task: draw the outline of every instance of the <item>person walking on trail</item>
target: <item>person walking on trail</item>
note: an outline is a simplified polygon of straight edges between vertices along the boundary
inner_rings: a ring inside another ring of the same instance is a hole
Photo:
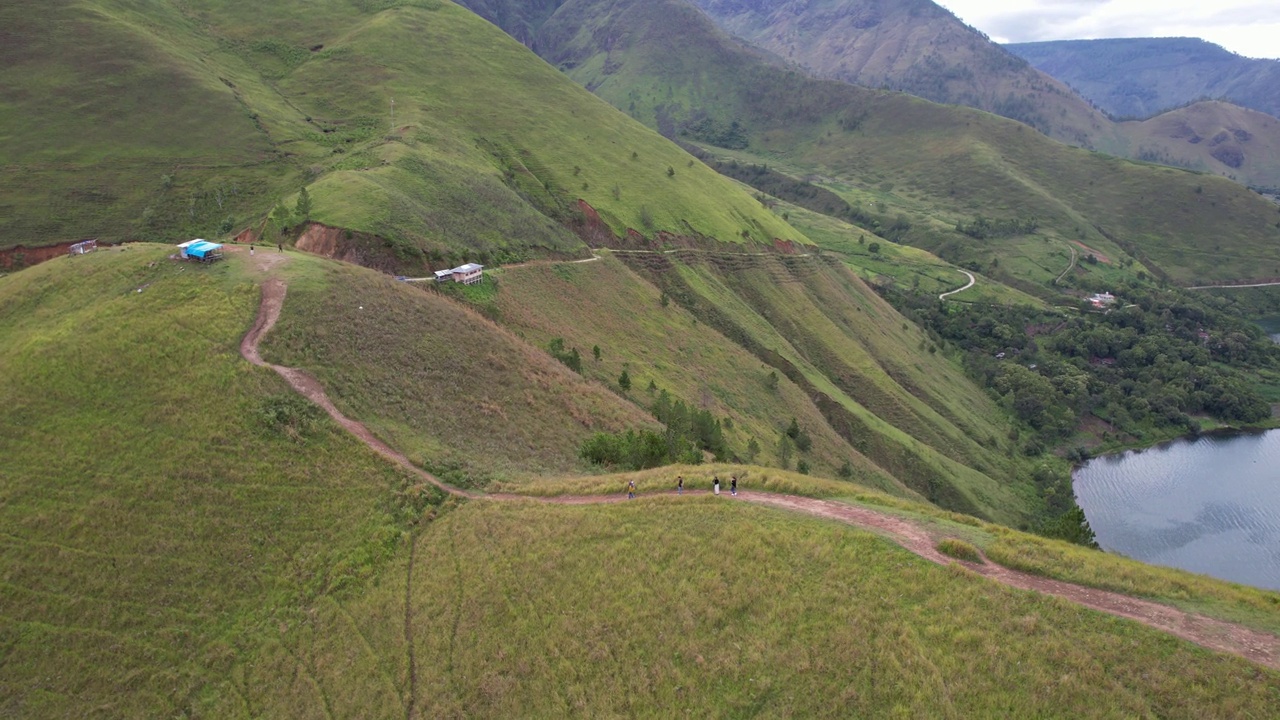
[[[737,487],[738,481],[736,476],[731,476],[731,495],[736,497],[737,493]]]
[[[634,480],[630,480],[628,486],[628,499],[634,499],[635,497],[636,485]]]
[[[713,480],[713,492],[716,496],[720,494],[720,481],[717,475]]]
[[[678,495],[682,495],[683,489],[683,477],[678,475],[677,487],[677,491]]]
[[[251,245],[250,250],[250,255],[252,256],[254,255],[254,251],[255,249],[253,245]]]
[[[278,243],[278,251],[282,253],[283,251],[283,247],[282,243]]]

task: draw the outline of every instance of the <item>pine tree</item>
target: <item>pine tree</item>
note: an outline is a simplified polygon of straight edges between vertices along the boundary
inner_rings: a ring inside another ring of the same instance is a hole
[[[620,388],[624,393],[629,391],[631,388],[631,380],[628,372],[624,369],[618,379],[618,384]]]
[[[306,187],[303,187],[299,194],[295,209],[295,214],[299,221],[302,222],[309,220],[312,209],[312,205],[310,197]]]

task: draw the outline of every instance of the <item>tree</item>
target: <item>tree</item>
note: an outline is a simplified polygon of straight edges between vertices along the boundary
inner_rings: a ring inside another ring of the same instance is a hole
[[[670,177],[674,177],[675,173],[674,167],[668,166],[667,171],[667,176]]]
[[[847,480],[852,479],[854,472],[850,463],[847,459],[837,471],[837,475],[839,478]]]
[[[629,391],[631,388],[631,379],[628,372],[624,369],[618,379],[618,384],[620,388],[624,393]]]
[[[878,254],[881,249],[881,245],[877,242],[871,242],[868,247],[869,251],[874,254]]]
[[[797,465],[797,471],[801,474],[808,475],[810,471],[810,467],[806,460],[800,459]]]
[[[787,437],[793,440],[797,439],[800,433],[800,429],[797,420],[793,417],[791,420],[790,424],[786,430]]]
[[[788,469],[792,458],[793,448],[791,439],[784,433],[780,435],[777,453],[779,464],[782,469]]]
[[[303,222],[309,220],[312,209],[311,199],[305,185],[301,190],[299,194],[295,209],[295,214],[299,222]]]
[[[746,450],[748,460],[753,462],[760,451],[760,447],[755,438],[751,438],[748,443]]]
[[[598,344],[593,346],[592,350],[595,361],[600,362],[602,353],[601,349]]]

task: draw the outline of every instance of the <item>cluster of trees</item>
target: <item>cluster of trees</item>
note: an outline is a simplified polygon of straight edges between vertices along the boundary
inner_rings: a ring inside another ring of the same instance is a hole
[[[576,347],[566,350],[563,338],[555,338],[548,344],[548,352],[554,357],[571,369],[580,374],[582,371],[582,363],[581,356]],[[598,361],[599,357],[598,346],[592,349]]]
[[[674,463],[697,464],[703,462],[704,452],[711,453],[717,461],[728,459],[729,454],[723,433],[723,423],[708,411],[695,408],[678,399],[673,399],[668,391],[662,389],[655,400],[652,410],[654,415],[665,427],[663,433],[645,429],[627,431],[620,433],[597,433],[588,438],[580,449],[580,457],[590,463],[626,469],[639,470]]]
[[[1040,226],[1037,218],[1020,218],[990,219],[979,214],[975,219],[967,223],[960,221],[956,222],[955,231],[977,239],[1008,237],[1033,233]]]
[[[704,114],[700,114],[680,124],[679,130],[682,135],[727,149],[744,149],[748,147],[749,141],[745,129],[737,119],[733,120],[728,123],[719,122]]]
[[[1068,437],[1088,413],[1104,419],[1120,430],[1141,438],[1146,430],[1159,428],[1194,431],[1200,426],[1191,416],[1202,413],[1231,422],[1256,422],[1270,416],[1270,406],[1249,379],[1248,370],[1280,367],[1280,351],[1258,329],[1211,306],[1210,301],[1182,292],[1128,283],[1116,292],[1126,304],[1110,312],[1072,316],[1025,307],[994,307],[945,305],[921,298],[897,298],[932,333],[965,351],[965,368],[1034,431],[1026,446],[1033,454]]]

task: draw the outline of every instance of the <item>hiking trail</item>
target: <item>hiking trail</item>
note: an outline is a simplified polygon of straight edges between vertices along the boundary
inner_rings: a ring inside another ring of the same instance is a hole
[[[942,565],[957,563],[973,572],[1009,587],[1051,595],[1099,612],[1130,619],[1210,649],[1236,655],[1271,668],[1280,669],[1280,637],[1227,622],[1187,612],[1155,602],[1021,572],[991,563],[970,563],[945,556],[935,549],[936,539],[922,527],[906,519],[861,506],[799,496],[740,490],[736,497],[724,493],[722,497],[833,520],[876,532],[926,560]],[[262,283],[262,300],[255,322],[240,344],[240,352],[251,364],[272,369],[287,381],[292,388],[325,410],[331,418],[370,448],[430,484],[452,495],[480,500],[540,502],[553,504],[580,505],[627,502],[623,488],[615,495],[537,497],[521,495],[472,493],[449,485],[410,462],[408,458],[379,440],[362,424],[343,415],[329,399],[319,381],[303,370],[268,363],[260,356],[259,343],[277,322],[288,290],[283,280],[273,276]],[[644,495],[676,499],[674,489]],[[686,490],[684,496],[708,496],[710,491]]]

